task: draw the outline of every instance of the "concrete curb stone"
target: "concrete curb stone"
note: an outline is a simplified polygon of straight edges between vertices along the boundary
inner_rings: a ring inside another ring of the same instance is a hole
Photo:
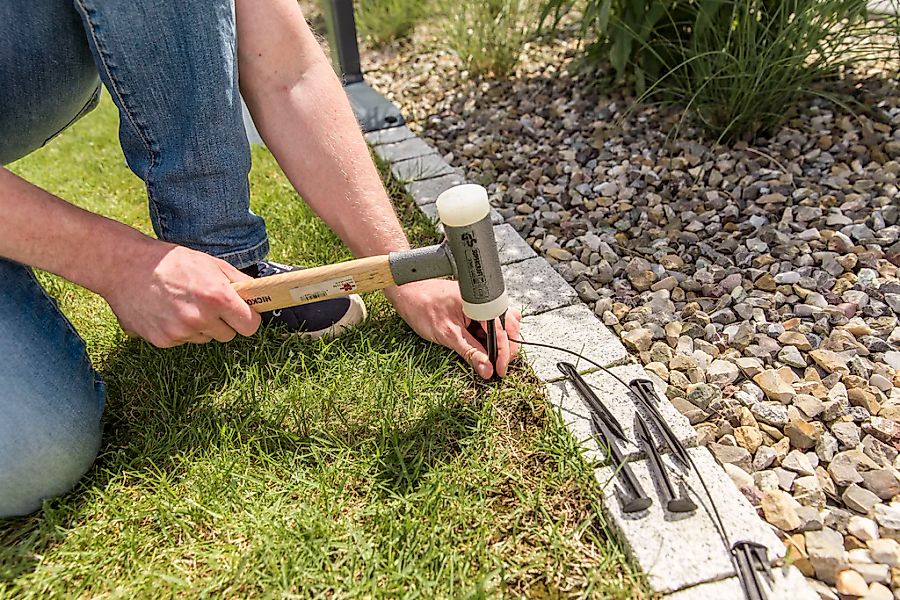
[[[577,294],[553,268],[547,261],[539,257],[535,257],[527,260],[503,266],[502,270],[511,305],[519,307],[523,315],[539,314],[557,308],[573,304],[579,300]]]
[[[419,181],[415,181],[404,184],[404,188],[413,198],[417,205],[422,206],[434,203],[442,192],[455,186],[465,183],[464,177],[459,174],[456,173]]]
[[[396,143],[416,136],[404,125],[380,130],[367,133],[364,136],[369,145],[375,147],[384,144]]]
[[[497,225],[493,228],[501,264],[504,265],[537,257],[535,252],[518,234],[512,226],[504,223]]]
[[[431,154],[436,154],[437,152],[434,148],[419,138],[413,137],[394,143],[383,144],[375,147],[375,153],[384,160],[394,162],[415,158]]]
[[[766,545],[771,561],[785,556],[785,547],[768,524],[764,523],[705,447],[689,448],[690,454],[712,496],[729,538],[729,549],[725,547],[711,515],[703,506],[710,504],[697,475],[692,471],[683,479],[695,493],[690,495],[698,504],[698,509],[692,513],[676,514],[666,511],[658,500],[655,485],[645,460],[631,462],[630,466],[644,489],[655,501],[645,512],[624,514],[615,492],[621,486],[612,467],[602,467],[595,471],[595,477],[604,487],[604,509],[628,550],[644,572],[654,590],[667,593],[736,575],[730,556],[730,544],[744,539]]]
[[[819,600],[819,596],[806,582],[799,570],[792,566],[785,568],[772,568],[775,581],[768,596],[769,600]],[[687,600],[738,599],[742,598],[743,594],[740,582],[735,576],[722,580],[698,585],[664,596],[664,600]]]
[[[392,162],[391,171],[395,178],[402,181],[419,181],[439,177],[445,175],[461,175],[458,171],[451,167],[436,153],[431,153],[412,158],[400,160],[396,162]]]
[[[559,345],[560,340],[565,340],[566,346],[572,350],[588,357],[604,366],[608,366],[631,360],[631,356],[615,335],[606,328],[586,305],[579,303],[536,315],[525,317],[521,323],[521,337],[523,341]],[[556,350],[542,347],[524,345],[524,351],[531,366],[538,378],[545,382],[556,381],[565,378],[556,366],[557,362],[564,361],[574,364],[580,373],[595,371],[597,367],[570,354]]]

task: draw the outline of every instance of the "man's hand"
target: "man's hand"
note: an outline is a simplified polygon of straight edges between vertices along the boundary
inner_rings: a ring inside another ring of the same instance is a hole
[[[225,261],[182,247],[146,238],[130,252],[120,272],[113,275],[101,293],[110,305],[124,330],[131,335],[140,336],[159,348],[171,347],[187,343],[206,343],[213,339],[223,342],[229,341],[239,334],[246,336],[252,335],[260,326],[260,316],[248,306],[232,287],[230,283],[250,278]]]
[[[390,288],[384,291],[400,315],[421,337],[455,350],[470,364],[481,377],[487,379],[493,375],[493,369],[484,346],[466,330],[470,320],[464,315],[458,284],[448,280],[429,280]],[[505,330],[497,323],[497,343],[498,347],[497,374],[501,377],[505,376],[510,362],[518,352],[518,344],[509,341],[510,337],[518,339],[521,314],[514,309],[507,313]]]

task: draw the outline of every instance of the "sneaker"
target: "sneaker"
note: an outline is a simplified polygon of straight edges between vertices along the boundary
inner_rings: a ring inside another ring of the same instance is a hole
[[[367,317],[367,311],[364,303],[359,295],[353,294],[346,297],[336,298],[260,313],[263,325],[280,327],[291,333],[299,334],[303,337],[314,339],[324,336],[337,337],[363,322]],[[254,278],[259,278],[302,269],[269,261],[261,261],[240,271]]]

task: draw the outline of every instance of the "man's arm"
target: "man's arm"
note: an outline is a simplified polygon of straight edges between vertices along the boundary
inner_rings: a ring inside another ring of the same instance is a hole
[[[283,170],[299,193],[348,246],[356,256],[374,255],[408,248],[407,239],[397,219],[338,78],[305,21],[295,0],[237,1],[238,56],[241,90],[262,136]]]
[[[5,169],[0,170],[0,256],[54,273],[101,295],[107,300],[126,331],[140,336],[161,348],[188,342],[227,341],[237,333],[250,336],[257,328],[260,320],[232,289],[230,282],[248,278],[225,262],[201,253],[153,239],[126,225],[76,207],[29,183]]]
[[[236,7],[241,90],[263,139],[298,192],[358,257],[408,248],[408,241],[398,221],[339,80],[307,24],[295,0],[237,0]],[[467,332],[457,285],[447,281],[431,281],[390,288],[385,292],[400,314],[420,336],[456,350],[485,378],[493,371],[483,346]],[[516,348],[500,333],[498,371],[503,376]],[[512,311],[506,325],[511,334],[518,335],[518,312]]]
[[[141,245],[143,236],[140,232],[117,222],[84,210],[63,201],[22,179],[5,169],[0,168],[0,239],[0,256],[54,273],[102,295],[106,283],[104,274],[114,269],[117,253],[127,247]]]

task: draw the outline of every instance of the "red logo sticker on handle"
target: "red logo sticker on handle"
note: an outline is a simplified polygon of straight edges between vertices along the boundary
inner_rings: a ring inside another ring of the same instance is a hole
[[[335,296],[348,295],[359,288],[352,275],[346,277],[330,280],[316,284],[294,288],[290,290],[290,294],[293,300],[300,302],[308,302],[331,296]]]

